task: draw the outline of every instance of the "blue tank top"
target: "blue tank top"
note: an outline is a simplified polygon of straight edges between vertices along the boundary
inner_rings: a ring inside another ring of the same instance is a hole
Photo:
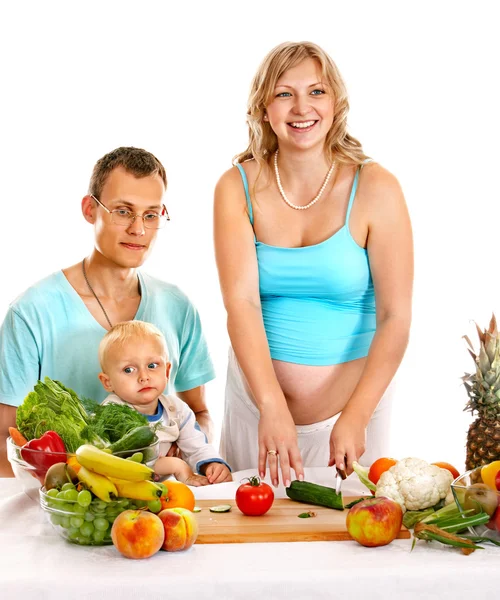
[[[255,240],[259,277],[259,285],[263,319],[271,356],[275,360],[308,365],[332,365],[367,356],[376,328],[375,298],[367,251],[355,242],[349,230],[349,218],[359,179],[359,167],[355,175],[349,200],[344,226],[328,239],[318,244],[295,248],[272,246]],[[253,227],[253,214],[246,174],[242,166],[237,164],[244,186],[250,221]]]

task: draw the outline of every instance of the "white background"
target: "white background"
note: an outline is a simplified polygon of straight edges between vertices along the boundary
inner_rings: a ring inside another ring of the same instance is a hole
[[[221,419],[228,339],[212,249],[212,194],[217,179],[231,164],[232,157],[246,147],[245,107],[250,81],[263,56],[280,41],[312,40],[333,56],[347,84],[351,103],[350,132],[362,141],[366,152],[396,175],[403,186],[413,222],[416,260],[413,321],[410,344],[396,380],[397,396],[393,422],[392,453],[397,459],[411,454],[431,461],[446,460],[463,470],[465,434],[471,415],[462,412],[467,398],[459,377],[473,366],[461,335],[475,336],[472,319],[485,327],[494,309],[500,318],[499,249],[499,198],[496,173],[499,165],[498,19],[494,14],[496,2],[339,2],[335,1],[169,2],[4,2],[0,10],[1,102],[1,261],[0,313],[3,317],[11,300],[33,282],[58,269],[79,261],[92,250],[92,231],[79,212],[95,160],[119,145],[142,146],[157,155],[166,167],[169,184],[166,199],[171,217],[145,270],[181,286],[198,306],[219,377],[208,386],[210,408],[219,427]]]

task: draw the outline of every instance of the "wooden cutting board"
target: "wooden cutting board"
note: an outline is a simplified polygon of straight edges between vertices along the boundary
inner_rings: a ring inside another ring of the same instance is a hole
[[[276,499],[270,510],[264,515],[256,517],[246,516],[239,511],[234,500],[198,500],[197,505],[203,510],[196,514],[199,525],[199,533],[196,543],[201,544],[232,543],[264,542],[315,541],[339,541],[352,540],[346,528],[346,520],[347,510],[341,511],[293,501],[288,499]],[[232,506],[231,511],[226,513],[211,513],[209,507],[228,503]],[[397,538],[411,538],[410,532],[403,526]],[[316,513],[316,517],[299,519],[298,515],[309,511]],[[356,497],[344,497],[345,505]]]

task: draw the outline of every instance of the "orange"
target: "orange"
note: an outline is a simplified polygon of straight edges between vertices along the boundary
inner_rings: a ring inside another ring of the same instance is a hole
[[[174,508],[184,508],[193,512],[195,505],[195,498],[191,489],[183,483],[175,480],[167,480],[162,483],[168,488],[168,498],[161,497],[160,499],[162,506],[162,510]]]
[[[68,465],[72,467],[76,474],[77,473],[78,473],[81,468],[81,465],[79,464],[77,459],[75,455],[70,455],[72,456],[68,456],[67,461],[66,461]]]
[[[381,475],[391,467],[395,465],[398,462],[392,458],[383,457],[376,460],[370,467],[368,477],[371,482],[376,485]]]
[[[452,474],[453,478],[454,479],[455,479],[460,476],[460,474],[456,468],[452,465],[450,463],[444,462],[436,462],[431,464],[447,470]]]

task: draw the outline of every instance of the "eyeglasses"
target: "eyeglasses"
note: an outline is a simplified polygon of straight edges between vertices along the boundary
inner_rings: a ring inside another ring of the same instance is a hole
[[[127,227],[134,223],[136,218],[139,217],[143,220],[144,227],[150,229],[160,229],[171,219],[165,206],[163,204],[161,213],[153,211],[147,211],[141,215],[133,212],[125,208],[121,208],[113,210],[109,210],[101,201],[94,196],[90,195],[103,209],[111,215],[112,222],[117,225]]]

